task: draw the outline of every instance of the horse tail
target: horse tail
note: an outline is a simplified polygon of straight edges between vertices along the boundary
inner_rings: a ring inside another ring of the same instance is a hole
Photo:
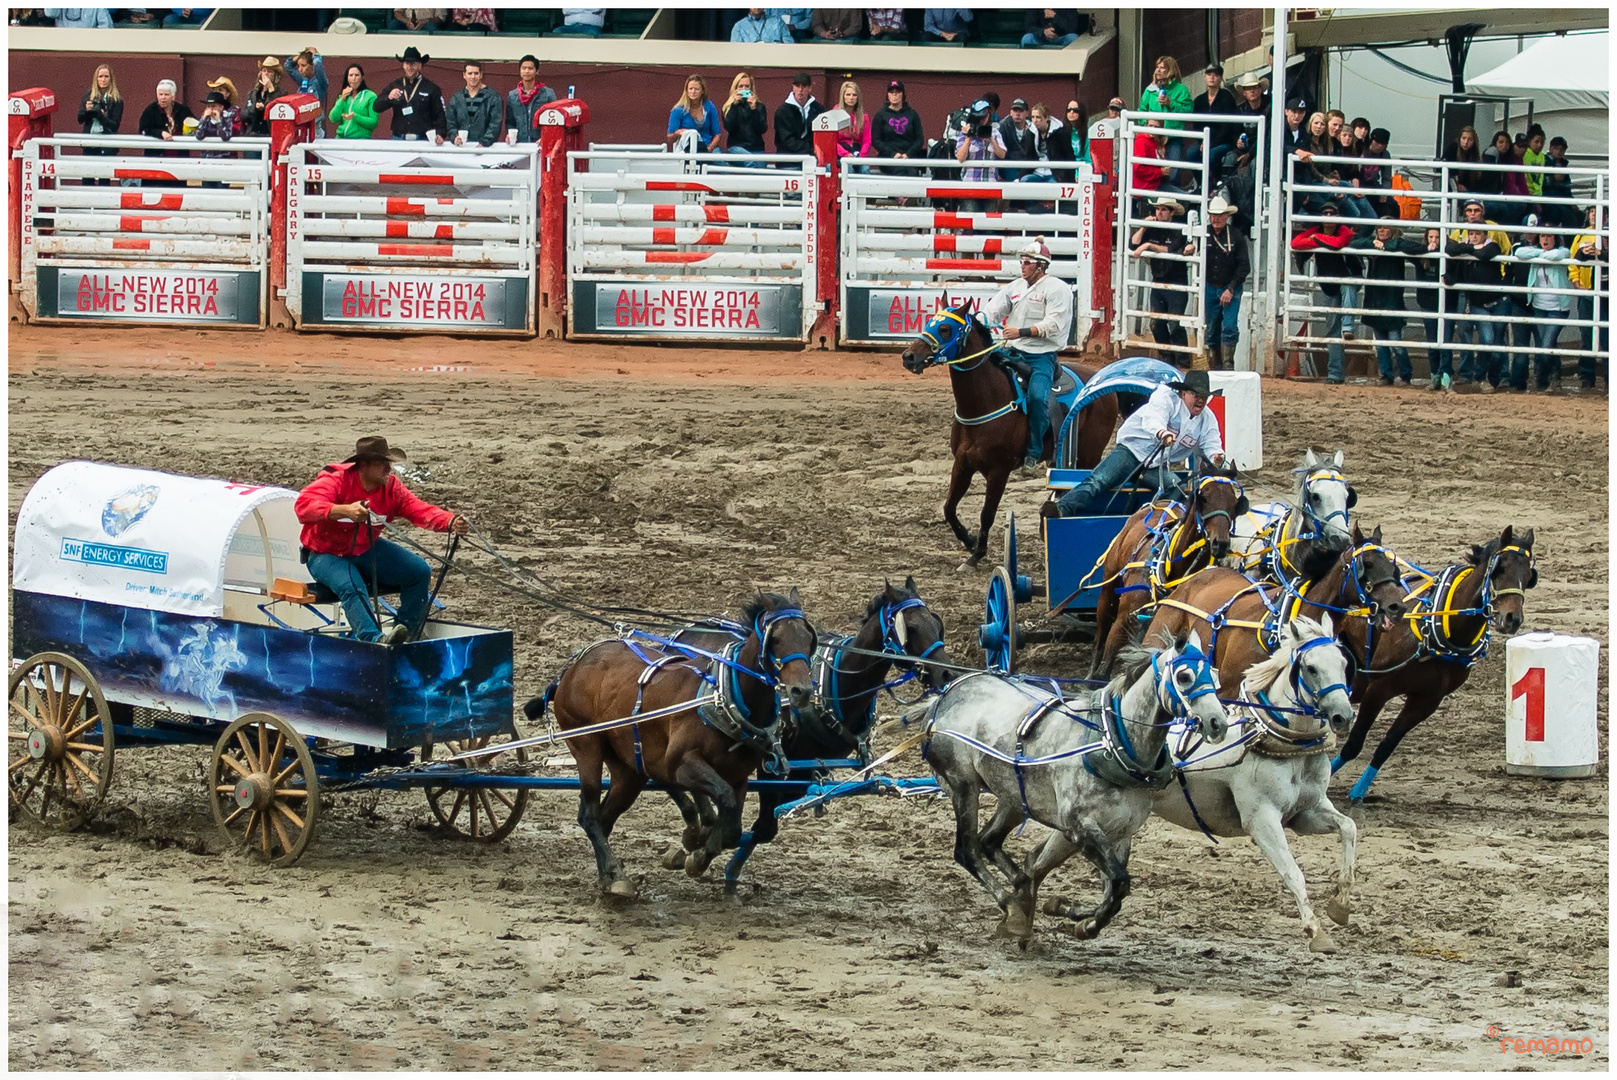
[[[524,714],[530,722],[537,722],[543,717],[559,686],[560,679],[558,679],[548,684],[542,696],[531,699],[523,707]]]

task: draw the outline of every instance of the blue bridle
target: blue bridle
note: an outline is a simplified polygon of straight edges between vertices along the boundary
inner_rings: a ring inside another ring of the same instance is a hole
[[[1158,686],[1167,686],[1171,714],[1175,717],[1192,721],[1196,719],[1189,711],[1189,704],[1210,694],[1216,696],[1218,688],[1213,679],[1210,657],[1188,642],[1167,664],[1165,670],[1161,665],[1162,652],[1154,654],[1151,661],[1154,678]],[[1175,673],[1180,668],[1190,669],[1195,677],[1188,688],[1179,688]]]
[[[800,609],[789,608],[776,611],[764,612],[755,617],[752,629],[760,644],[758,664],[763,673],[762,681],[771,686],[778,685],[783,667],[794,660],[801,660],[806,664],[810,663],[812,654],[817,646],[817,635],[812,625]],[[769,635],[774,625],[788,619],[802,620],[809,633],[811,641],[807,653],[798,652],[782,657],[774,657],[769,650]]]
[[[1333,683],[1319,688],[1311,687],[1303,676],[1300,661],[1305,653],[1316,648],[1338,646],[1337,640],[1332,636],[1322,635],[1305,641],[1297,647],[1293,655],[1291,667],[1293,684],[1297,689],[1300,700],[1317,708],[1319,701],[1334,690],[1340,690],[1345,694],[1351,694],[1350,688],[1344,683]]]
[[[958,356],[973,323],[971,316],[959,314],[967,305],[963,304],[953,309],[943,308],[927,321],[919,336],[932,346],[933,351],[928,363],[953,362]]]

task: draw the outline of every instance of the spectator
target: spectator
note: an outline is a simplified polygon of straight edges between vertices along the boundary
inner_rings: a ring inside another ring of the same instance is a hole
[[[1205,92],[1193,99],[1193,112],[1198,114],[1231,115],[1236,112],[1237,104],[1233,95],[1223,84],[1223,66],[1215,63],[1209,65],[1204,71]],[[1206,122],[1198,126],[1207,131],[1210,159],[1207,165],[1209,170],[1208,189],[1216,188],[1216,180],[1227,167],[1226,160],[1235,150],[1233,124]],[[1201,162],[1200,142],[1190,144],[1187,160]]]
[[[201,25],[214,9],[170,9],[170,13],[163,18],[163,28],[170,29]]]
[[[432,33],[443,27],[448,20],[449,9],[393,9],[388,24],[388,30]]]
[[[177,88],[173,80],[165,79],[159,82],[156,89],[156,100],[145,108],[139,121],[139,131],[142,136],[170,141],[183,131],[184,121],[193,118],[193,114],[186,105],[175,100]],[[162,151],[148,150],[145,156],[161,156]]]
[[[558,99],[555,91],[537,80],[538,60],[530,53],[524,56],[519,63],[519,85],[508,93],[506,101],[506,119],[508,142],[513,129],[517,143],[537,142],[536,118],[542,106]]]
[[[1192,256],[1196,248],[1186,232],[1168,226],[1185,208],[1169,196],[1158,196],[1151,203],[1155,221],[1163,224],[1144,224],[1134,232],[1130,241],[1134,258],[1143,258],[1147,253]],[[1149,307],[1153,314],[1183,316],[1188,305],[1188,262],[1172,258],[1149,258],[1151,278],[1155,286],[1150,290]],[[1152,323],[1153,338],[1159,345],[1188,347],[1188,334],[1184,324],[1176,319],[1157,318]],[[1180,367],[1189,367],[1189,355],[1175,351],[1169,358]]]
[[[1088,113],[1076,98],[1069,101],[1065,111],[1066,119],[1065,126],[1051,136],[1049,143],[1049,161],[1090,162]],[[1054,178],[1063,183],[1073,183],[1076,178],[1076,170],[1056,170]]]
[[[764,8],[752,8],[731,28],[730,41],[736,43],[792,43],[793,39],[790,34],[788,24],[780,18],[769,18]]]
[[[54,27],[55,20],[47,16],[42,9],[10,9],[10,24],[14,26],[33,27]]]
[[[1051,47],[1064,48],[1076,41],[1079,35],[1080,17],[1077,9],[1026,9],[1024,15],[1023,35],[1021,39],[1021,48]]]
[[[1470,193],[1477,192],[1485,174],[1479,170],[1462,168],[1468,164],[1480,164],[1482,159],[1478,133],[1473,126],[1465,125],[1461,130],[1455,142],[1449,144],[1443,155],[1443,161],[1463,167],[1450,171],[1449,177],[1455,191]]]
[[[43,14],[54,21],[54,25],[58,28],[89,29],[114,28],[110,9],[91,8],[87,9],[48,8],[43,10]]]
[[[1155,132],[1160,121],[1154,118],[1147,121],[1147,127],[1136,132],[1130,153],[1134,161],[1131,180],[1133,189],[1142,192],[1156,192],[1163,186],[1167,171],[1158,165],[1145,163],[1154,159],[1165,159],[1165,152],[1162,145],[1164,137]]]
[[[815,118],[825,111],[812,92],[812,79],[807,73],[800,73],[793,78],[792,87],[785,100],[777,109],[774,117],[775,153],[814,156],[812,125]]]
[[[958,162],[977,161],[991,161],[1004,158],[1006,153],[1000,130],[993,122],[993,107],[987,99],[981,98],[972,103],[967,117],[961,121],[957,130],[951,133],[955,143],[955,157]],[[961,179],[970,182],[992,182],[995,178],[995,170],[991,168],[969,167],[961,171]],[[962,198],[959,209],[967,213],[990,211],[992,200],[977,198]]]
[[[1059,154],[1058,145],[1067,141],[1062,122],[1050,116],[1046,105],[1042,102],[1035,102],[1030,109],[1029,129],[1033,137],[1033,160],[1041,163],[1039,167],[1024,172],[1019,179],[1025,182],[1055,182],[1055,177],[1051,169],[1045,166],[1053,159],[1053,152]],[[1053,204],[1041,204],[1053,210]]]
[[[233,137],[245,134],[246,125],[241,113],[241,99],[232,79],[224,76],[220,76],[206,83],[210,90],[218,90],[225,98],[224,118],[231,123]]]
[[[563,8],[563,23],[550,31],[550,35],[599,36],[603,31],[607,9],[593,9]]]
[[[778,18],[789,30],[788,40],[796,42],[801,41],[809,37],[812,31],[812,9],[802,8],[765,8],[767,18],[774,20]]]
[[[1400,217],[1400,208],[1392,194],[1392,167],[1379,162],[1391,161],[1386,148],[1390,140],[1390,133],[1384,128],[1375,128],[1368,134],[1368,145],[1363,154],[1358,170],[1359,188],[1375,217],[1379,218]]]
[[[282,69],[280,62],[272,56],[266,56],[259,64],[257,79],[253,88],[248,94],[242,112],[242,120],[246,127],[246,134],[256,137],[266,137],[271,133],[268,116],[271,101],[286,95],[287,91],[281,87]]]
[[[1553,351],[1571,313],[1574,300],[1568,267],[1552,263],[1571,258],[1571,249],[1561,243],[1553,233],[1538,233],[1536,245],[1520,244],[1513,254],[1528,265],[1526,283],[1529,289],[1552,291],[1530,293],[1530,306],[1533,317],[1534,344],[1539,351],[1534,357],[1535,381],[1540,392],[1550,389],[1552,375],[1559,381],[1561,358]],[[1527,392],[1528,354],[1518,353],[1512,355],[1510,383],[1517,392]]]
[[[324,110],[328,90],[328,81],[318,49],[312,46],[294,56],[284,60],[284,69],[298,81],[297,92],[314,95]],[[325,137],[324,123],[323,119],[316,122],[316,137]]]
[[[1090,137],[1094,139],[1115,139],[1122,130],[1122,122],[1121,113],[1125,106],[1122,99],[1114,97],[1108,103],[1105,116],[1095,122],[1090,131]]]
[[[1337,144],[1339,136],[1346,126],[1346,116],[1341,110],[1333,109],[1325,112],[1329,139],[1333,146]]]
[[[1501,253],[1501,248],[1482,227],[1467,228],[1464,241],[1448,240],[1444,248],[1450,265],[1446,282],[1451,288],[1462,287],[1461,311],[1474,315],[1492,316],[1499,314],[1501,274],[1495,261]],[[1475,334],[1474,349],[1466,351],[1458,366],[1457,384],[1480,383],[1485,393],[1494,392],[1500,380],[1502,361],[1492,347],[1498,340],[1500,324],[1484,319],[1462,323],[1454,333]],[[1481,205],[1473,201],[1468,208]]]
[[[1542,219],[1548,227],[1575,228],[1579,223],[1576,209],[1569,202],[1563,203],[1546,201]],[[1548,171],[1544,174],[1543,195],[1546,200],[1569,200],[1574,197],[1570,174]],[[1564,138],[1558,136],[1550,140],[1546,165],[1560,170],[1569,167],[1567,156],[1568,143]]]
[[[813,35],[816,39],[830,41],[859,40],[864,18],[862,9],[840,9],[814,8],[811,25]]]
[[[377,96],[366,84],[362,67],[357,64],[350,64],[345,71],[343,87],[332,107],[332,118],[336,126],[335,137],[345,139],[370,139],[380,120],[376,107]]]
[[[717,152],[723,130],[717,108],[708,97],[705,81],[699,74],[692,74],[686,80],[684,93],[670,112],[666,143],[677,152]]]
[[[907,40],[908,30],[903,9],[866,9],[869,37],[871,41],[892,40]]]
[[[1029,122],[1029,108],[1024,98],[1013,98],[1009,115],[998,124],[1000,139],[1006,150],[1004,159],[1008,161],[1028,161],[1037,159],[1035,148],[1035,134]],[[1022,173],[1015,169],[999,169],[1001,180],[1011,182],[1018,180]]]
[[[1405,285],[1410,256],[1424,255],[1424,247],[1404,240],[1400,234],[1397,213],[1384,215],[1373,234],[1354,239],[1349,247],[1367,252],[1366,280],[1364,306],[1375,312],[1364,316],[1363,321],[1375,334],[1377,360],[1381,386],[1393,386],[1396,380],[1411,386],[1413,370],[1408,351],[1402,343],[1406,320]]]
[[[1357,164],[1338,162],[1333,166],[1344,189],[1343,206],[1348,216],[1372,220],[1378,216],[1366,198],[1359,193],[1362,186],[1362,172]],[[1354,136],[1351,128],[1344,126],[1336,135],[1335,156],[1353,158],[1361,157],[1361,148]]]
[[[497,33],[497,18],[494,9],[451,9],[451,24],[454,28],[466,31],[480,31],[486,34]]]
[[[1482,157],[1486,163],[1504,166],[1520,166],[1522,161],[1515,144],[1507,131],[1496,132],[1493,143]],[[1505,196],[1527,196],[1527,187],[1524,173],[1513,172],[1493,172],[1489,178],[1489,190]],[[1527,208],[1525,203],[1502,198],[1486,202],[1486,211],[1492,220],[1505,224],[1515,224],[1520,222]]]
[[[1452,353],[1442,346],[1445,335],[1440,335],[1437,315],[1440,299],[1444,300],[1447,314],[1457,312],[1457,294],[1443,291],[1438,288],[1441,265],[1442,231],[1438,228],[1427,228],[1421,254],[1412,260],[1416,281],[1415,294],[1416,304],[1425,314],[1423,318],[1431,390],[1443,390],[1453,379]]]
[[[124,106],[110,65],[101,64],[93,71],[91,87],[83,94],[77,117],[84,134],[118,134]],[[89,156],[116,156],[117,150],[112,147],[86,147],[82,152]],[[89,183],[101,186],[109,186],[114,182],[108,178],[97,178]]]
[[[1208,203],[1208,228],[1203,306],[1210,370],[1233,370],[1239,338],[1239,311],[1242,289],[1251,269],[1247,238],[1230,222],[1235,207],[1222,197],[1215,194]]]
[[[921,119],[916,111],[908,105],[904,83],[894,79],[887,87],[885,106],[873,116],[871,140],[874,156],[882,158],[920,158],[925,156],[926,142]]]
[[[1544,152],[1546,137],[1544,130],[1541,125],[1534,123],[1527,130],[1528,147],[1520,155],[1521,164],[1537,171],[1530,171],[1523,174],[1523,180],[1529,196],[1540,200],[1543,196],[1544,166],[1548,158]],[[1543,209],[1542,204],[1534,204],[1533,212],[1542,215]]]
[[[850,126],[837,134],[837,153],[839,158],[851,156],[867,157],[871,155],[872,138],[871,119],[862,107],[862,94],[857,83],[850,80],[842,83],[839,93],[839,106],[850,115]]]
[[[211,90],[205,100],[202,114],[195,129],[194,136],[199,141],[215,137],[227,143],[233,135],[233,118],[225,118],[225,97],[219,90]],[[205,159],[223,159],[231,156],[227,151],[210,149],[203,152],[201,156]],[[204,188],[221,188],[225,185],[220,181],[206,180],[200,185]]]
[[[1350,125],[1355,141],[1359,147],[1363,148],[1367,146],[1371,126],[1368,119],[1362,117],[1353,119]]]
[[[1589,325],[1579,326],[1582,352],[1592,354],[1596,337],[1592,321],[1597,319],[1596,299],[1599,303],[1598,320],[1609,319],[1609,251],[1607,239],[1599,234],[1597,206],[1587,208],[1584,230],[1572,242],[1572,257],[1587,265],[1570,267],[1569,276],[1576,292],[1576,318]],[[1599,334],[1602,356],[1584,355],[1579,357],[1578,368],[1581,390],[1593,390],[1597,376],[1606,378],[1609,390],[1609,328],[1601,328]],[[1601,289],[1597,292],[1594,288],[1595,263],[1600,263]]]
[[[402,77],[388,84],[378,96],[377,113],[392,110],[391,137],[396,140],[424,140],[435,145],[443,142],[443,134],[448,128],[441,89],[425,76],[422,68],[431,56],[421,54],[414,45],[406,48],[402,56],[396,56],[402,67]]]
[[[1309,226],[1291,240],[1291,249],[1313,259],[1315,278],[1359,278],[1363,274],[1359,258],[1340,254],[1352,241],[1353,233],[1339,225],[1340,210],[1334,202],[1327,202],[1317,211],[1320,215],[1333,220]],[[1327,306],[1338,309],[1327,318],[1324,337],[1353,340],[1357,315],[1344,309],[1358,308],[1358,285],[1352,282],[1320,281],[1317,286],[1325,296]],[[1345,358],[1342,344],[1333,341],[1328,347],[1327,382],[1339,386],[1345,382]]]
[[[484,83],[481,63],[477,61],[465,61],[463,68],[464,87],[456,91],[449,102],[446,115],[446,132],[454,132],[453,141],[456,146],[469,145],[491,146],[500,136],[503,113],[500,95]]]
[[[1138,111],[1150,113],[1189,114],[1194,111],[1190,92],[1183,84],[1177,62],[1173,57],[1165,55],[1157,58],[1151,83],[1143,90]],[[1166,157],[1175,162],[1185,160],[1189,152],[1189,141],[1183,137],[1165,136]],[[1166,131],[1182,131],[1186,125],[1178,120],[1165,120],[1163,126]],[[1185,188],[1183,178],[1176,169],[1170,180],[1176,187]]]
[[[1481,200],[1473,198],[1465,201],[1462,210],[1464,225],[1450,232],[1449,239],[1456,241],[1464,241],[1470,228],[1480,228],[1490,225],[1497,225],[1494,221],[1485,217],[1484,205]],[[1510,249],[1512,242],[1508,234],[1496,227],[1488,231],[1489,238],[1495,242],[1502,252]]]
[[[137,25],[143,25],[159,21],[158,14],[142,8],[127,9],[127,21]],[[119,9],[113,9],[115,27],[118,21],[116,17]]]
[[[1529,261],[1537,256],[1539,217],[1529,213],[1522,221],[1527,230],[1512,239],[1511,246],[1501,245],[1501,252],[1512,257],[1499,262],[1504,287],[1498,310],[1499,315],[1508,317],[1510,321],[1499,325],[1496,336],[1500,345],[1514,346],[1513,351],[1502,355],[1501,362],[1505,378],[1512,388],[1525,393],[1528,358],[1535,346],[1531,295],[1527,290],[1532,265]]]
[[[741,71],[733,78],[729,95],[722,107],[723,122],[728,138],[728,152],[732,154],[763,154],[767,152],[764,139],[768,126],[768,111],[756,94],[752,77],[748,72]]]
[[[928,41],[964,44],[970,37],[970,24],[975,17],[971,9],[929,9],[924,9],[923,39]]]

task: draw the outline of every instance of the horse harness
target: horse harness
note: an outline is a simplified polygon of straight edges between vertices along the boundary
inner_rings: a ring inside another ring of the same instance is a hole
[[[1136,545],[1130,561],[1121,568],[1118,577],[1122,577],[1132,570],[1145,570],[1146,582],[1116,588],[1115,595],[1138,591],[1149,591],[1153,600],[1159,599],[1208,564],[1208,520],[1222,516],[1231,526],[1234,522],[1229,511],[1219,510],[1203,512],[1199,496],[1211,484],[1229,484],[1241,491],[1240,483],[1231,477],[1209,476],[1201,478],[1197,485],[1193,511],[1185,504],[1174,501],[1155,502],[1150,505],[1142,522],[1148,531]],[[1197,538],[1175,554],[1176,548],[1193,524]],[[1173,565],[1183,560],[1186,568],[1178,577],[1172,576]],[[1152,513],[1161,510],[1161,518],[1153,525]],[[1138,557],[1147,543],[1150,549],[1143,559]]]
[[[1492,580],[1501,557],[1510,551],[1528,558],[1532,572],[1526,587],[1532,588],[1537,582],[1536,562],[1531,551],[1519,545],[1503,546],[1491,556],[1485,568],[1467,564],[1451,564],[1435,577],[1418,571],[1426,581],[1408,592],[1404,599],[1413,609],[1404,615],[1414,626],[1417,645],[1415,652],[1405,663],[1428,657],[1469,667],[1485,657],[1491,632],[1494,599],[1509,595],[1525,596],[1525,588],[1494,589]],[[1475,573],[1483,573],[1483,582],[1475,607],[1451,608],[1462,583]],[[1450,621],[1454,616],[1480,616],[1484,622],[1472,642],[1459,642],[1454,639]]]
[[[1306,471],[1301,484],[1302,506],[1287,506],[1286,513],[1277,519],[1273,519],[1259,532],[1257,537],[1262,543],[1256,554],[1247,556],[1243,571],[1259,567],[1265,576],[1277,582],[1285,581],[1289,570],[1294,578],[1301,575],[1300,569],[1292,565],[1287,549],[1298,544],[1321,539],[1325,528],[1333,517],[1342,516],[1344,532],[1351,528],[1346,509],[1332,512],[1321,518],[1306,507],[1308,488],[1317,481],[1339,481],[1348,489],[1347,509],[1351,509],[1356,503],[1356,494],[1343,473],[1331,466],[1316,466]],[[1304,531],[1305,523],[1315,526],[1311,531]]]

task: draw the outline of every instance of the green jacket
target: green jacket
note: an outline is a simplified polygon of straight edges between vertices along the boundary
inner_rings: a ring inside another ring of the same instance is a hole
[[[1156,92],[1149,89],[1143,92],[1139,106],[1139,112],[1182,113],[1189,114],[1193,112],[1193,102],[1189,89],[1181,82],[1175,82],[1167,88],[1168,99],[1166,105],[1159,102]],[[1184,123],[1164,121],[1163,127],[1173,129],[1184,129]]]
[[[330,113],[332,119],[338,122],[336,137],[350,139],[369,139],[380,120],[376,107],[377,95],[372,91],[364,88],[350,100],[339,100],[333,103]]]

